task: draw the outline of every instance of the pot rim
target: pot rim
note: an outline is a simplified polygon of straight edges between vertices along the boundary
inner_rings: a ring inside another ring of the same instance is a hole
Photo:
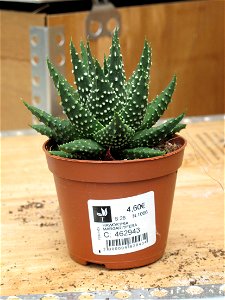
[[[79,163],[98,164],[102,165],[103,164],[111,164],[116,165],[114,164],[119,164],[130,163],[128,164],[137,163],[138,161],[142,162],[147,161],[153,161],[163,159],[174,155],[180,152],[185,148],[187,144],[187,140],[182,136],[175,134],[175,136],[170,140],[180,140],[181,142],[181,146],[177,149],[173,151],[161,156],[157,156],[149,158],[144,158],[129,160],[123,159],[125,160],[113,160],[109,161],[93,160],[86,160],[76,159],[66,158],[50,154],[48,150],[48,146],[52,142],[51,138],[44,142],[42,148],[46,155],[57,160],[63,161],[67,161],[72,163],[74,162]]]

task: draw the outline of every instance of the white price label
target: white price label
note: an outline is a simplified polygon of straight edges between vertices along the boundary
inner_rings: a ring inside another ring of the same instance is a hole
[[[93,253],[99,255],[113,255],[129,253],[144,249],[156,243],[155,207],[154,196],[154,192],[151,191],[146,193],[130,197],[120,199],[102,200],[88,200],[88,207],[91,233]]]

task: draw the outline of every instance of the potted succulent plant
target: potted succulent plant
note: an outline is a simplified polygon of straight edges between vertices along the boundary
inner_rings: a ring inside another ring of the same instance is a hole
[[[31,126],[38,132],[50,138],[43,146],[49,169],[53,173],[70,256],[76,261],[82,264],[93,263],[101,264],[112,269],[122,269],[142,266],[156,261],[163,255],[166,246],[177,171],[181,165],[186,141],[176,133],[186,126],[181,123],[184,113],[159,124],[156,124],[170,103],[176,84],[175,75],[165,90],[152,101],[148,103],[149,74],[151,62],[151,48],[145,40],[143,51],[139,62],[130,79],[126,81],[119,41],[118,30],[115,30],[109,56],[104,58],[103,66],[92,56],[89,44],[81,42],[81,57],[77,52],[72,42],[70,44],[71,55],[76,87],[70,85],[63,75],[59,73],[51,62],[47,60],[50,74],[61,98],[61,104],[66,118],[55,117],[50,114],[24,102],[26,106],[41,123]]]

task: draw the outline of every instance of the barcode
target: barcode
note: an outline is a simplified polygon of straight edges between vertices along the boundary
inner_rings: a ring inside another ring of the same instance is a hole
[[[130,247],[129,246],[136,243],[143,242],[143,240],[146,244],[148,241],[148,233],[144,233],[136,236],[124,238],[122,239],[106,240],[106,246],[107,250],[109,250],[113,247],[126,246]]]

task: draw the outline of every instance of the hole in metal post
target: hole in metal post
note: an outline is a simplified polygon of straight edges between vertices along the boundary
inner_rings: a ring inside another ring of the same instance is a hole
[[[41,99],[40,96],[35,95],[33,98],[33,102],[36,104],[40,104],[41,103]]]
[[[59,66],[63,66],[65,63],[65,56],[63,54],[59,54],[57,55],[55,61],[56,59],[56,64]]]
[[[35,34],[31,36],[31,45],[35,47],[39,44],[39,37]]]
[[[111,34],[112,36],[115,30],[118,26],[119,25],[117,20],[116,19],[112,17],[112,18],[109,19],[107,23],[107,29]]]
[[[39,62],[39,56],[37,55],[33,55],[31,59],[31,61],[32,65],[37,66]]]
[[[102,32],[102,28],[103,30],[102,24],[97,20],[91,20],[89,24],[89,31],[91,34],[92,35],[96,37],[100,35]]]
[[[64,35],[59,33],[59,35],[58,33],[55,37],[55,39],[57,46],[61,46],[60,47],[64,45],[65,41]]]
[[[32,84],[35,86],[39,86],[40,84],[40,77],[38,76],[33,76],[32,79]]]

